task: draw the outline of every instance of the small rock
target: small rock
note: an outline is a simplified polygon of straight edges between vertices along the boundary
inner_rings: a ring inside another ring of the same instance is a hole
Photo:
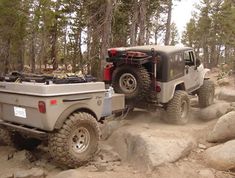
[[[202,170],[201,170],[197,173],[199,174],[201,178],[215,178],[214,174],[213,173],[210,169],[204,169]]]
[[[97,168],[97,172],[103,172],[107,170],[107,164],[95,164],[93,165]]]
[[[137,174],[139,172],[135,170],[134,172],[133,170],[133,174]]]
[[[231,89],[227,89],[223,88],[219,93],[218,95],[218,99],[223,100],[230,102],[235,102],[235,90]]]
[[[230,82],[229,78],[222,78],[224,79],[219,79],[217,82],[218,85],[221,86],[225,86],[230,84]]]
[[[195,152],[197,153],[201,153],[205,150],[203,149],[196,149]]]
[[[1,175],[1,178],[14,178],[14,174],[12,173],[9,174]]]
[[[206,149],[207,147],[204,145],[199,143],[198,146],[198,148],[202,149]]]
[[[235,122],[235,111],[232,111],[221,117],[219,119],[215,125],[213,129],[209,134],[208,138],[206,139],[210,142],[219,142],[224,141],[235,138],[235,128],[234,130]]]
[[[112,147],[106,144],[100,144],[100,150],[99,154],[93,159],[97,162],[103,163],[106,162],[116,162],[121,160],[120,157],[117,152],[114,151]]]
[[[145,123],[143,126],[143,128],[148,129],[150,128],[149,124]]]
[[[14,177],[15,178],[44,178],[46,177],[46,173],[41,169],[37,168],[31,168],[33,169],[21,171],[15,172]]]
[[[63,171],[58,174],[55,176],[53,177],[56,178],[81,178],[81,175],[78,173],[80,172],[74,169],[70,169],[70,170]]]
[[[235,102],[233,102],[229,105],[231,105],[233,111],[235,111]]]
[[[208,149],[204,152],[204,158],[207,162],[208,165],[218,170],[224,171],[228,170],[233,169],[235,168],[235,140],[234,140],[227,142],[224,144],[219,145],[212,147]]]

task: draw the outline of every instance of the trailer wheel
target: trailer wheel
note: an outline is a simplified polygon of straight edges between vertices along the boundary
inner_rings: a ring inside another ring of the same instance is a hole
[[[210,105],[214,102],[215,88],[214,83],[212,81],[208,80],[204,80],[204,81],[203,85],[199,88],[198,92],[199,106],[202,108],[206,107]]]
[[[125,94],[126,99],[129,100],[140,100],[144,98],[149,94],[149,90],[151,85],[151,82],[150,77],[148,72],[144,67],[140,66],[123,65],[125,66],[118,67],[113,73],[112,81],[112,85],[116,93],[120,93]]]
[[[5,129],[0,128],[0,143],[3,145],[8,146],[12,146],[13,144],[12,137],[12,133],[9,131]]]
[[[51,155],[57,163],[61,163],[70,168],[75,168],[85,163],[90,160],[98,149],[98,141],[100,137],[100,130],[97,122],[95,118],[91,115],[87,113],[83,112],[78,112],[68,116],[70,117],[66,120],[61,129],[49,136],[49,150]]]
[[[177,90],[174,95],[173,99],[170,100],[166,107],[166,111],[167,113],[165,117],[164,118],[165,121],[172,124],[184,125],[185,124],[188,122],[189,118],[190,101],[188,95],[185,91],[179,90]]]

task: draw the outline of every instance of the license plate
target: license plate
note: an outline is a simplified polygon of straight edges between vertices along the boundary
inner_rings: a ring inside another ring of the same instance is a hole
[[[14,115],[17,116],[15,117],[26,118],[26,109],[24,108],[18,107],[14,107]]]

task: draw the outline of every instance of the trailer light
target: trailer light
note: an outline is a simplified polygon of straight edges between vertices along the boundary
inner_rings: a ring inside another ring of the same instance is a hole
[[[113,48],[111,50],[110,48],[108,52],[109,56],[109,57],[113,57],[117,55],[117,50]]]
[[[161,88],[158,84],[155,89],[157,93],[158,92],[161,92]]]
[[[55,99],[51,100],[50,101],[51,106],[52,105],[56,105],[57,104],[57,100]]]
[[[46,105],[44,101],[39,101],[38,104],[38,109],[40,113],[46,113]]]

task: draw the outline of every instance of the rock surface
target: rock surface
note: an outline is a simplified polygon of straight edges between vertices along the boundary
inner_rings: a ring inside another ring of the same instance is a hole
[[[202,178],[215,178],[214,173],[209,169],[204,169],[199,171],[198,172],[199,176]]]
[[[190,153],[191,150],[196,146],[196,142],[191,136],[184,133],[166,132],[150,130],[146,129],[138,130],[131,128],[127,129],[124,128],[120,129],[111,136],[109,140],[111,145],[113,145],[115,149],[120,155],[122,159],[126,162],[133,164],[133,166],[141,170],[152,170],[156,167],[164,164],[174,162]]]
[[[233,109],[230,103],[224,102],[220,102],[222,101],[218,102],[218,100],[216,103],[212,105],[205,108],[201,109],[196,112],[192,113],[196,116],[193,117],[198,117],[199,119],[207,121],[211,120],[216,119],[229,112]]]
[[[235,90],[226,88],[224,88],[219,92],[218,97],[219,100],[224,100],[230,102],[235,102]]]
[[[79,176],[79,172],[77,170],[73,169],[69,170],[63,171],[58,174],[55,176],[53,177],[56,178],[79,178],[82,176]]]
[[[215,125],[213,129],[209,134],[208,138],[206,139],[210,142],[216,142],[227,141],[227,140],[235,138],[235,127],[234,129],[235,123],[235,111],[232,111],[221,117],[219,119]]]
[[[125,125],[125,121],[123,119],[122,121],[118,120],[113,120],[109,121],[105,121],[104,124],[103,124],[100,126],[101,130],[101,139],[104,140],[108,139],[113,132],[124,125]]]
[[[227,170],[234,169],[235,167],[235,140],[231,140],[233,141],[226,142],[225,144],[218,145],[210,148],[205,151],[204,156],[205,159],[208,165],[218,170]]]
[[[46,172],[45,174],[44,170],[37,168],[32,168],[32,169],[24,171],[18,171],[14,173],[14,178],[45,178],[46,176]]]

